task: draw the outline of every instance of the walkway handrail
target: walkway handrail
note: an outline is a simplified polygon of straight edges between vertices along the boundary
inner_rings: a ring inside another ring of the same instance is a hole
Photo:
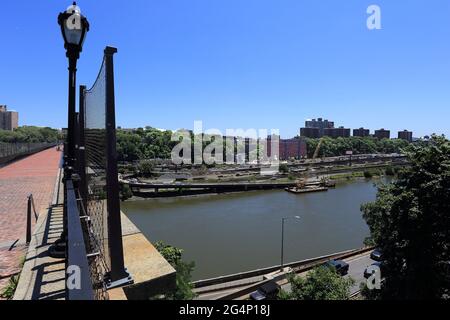
[[[67,298],[69,300],[94,300],[94,296],[93,287],[90,275],[90,271],[84,237],[76,195],[72,180],[68,179],[66,182],[66,197],[67,227],[67,235],[68,239],[67,246],[66,286]]]

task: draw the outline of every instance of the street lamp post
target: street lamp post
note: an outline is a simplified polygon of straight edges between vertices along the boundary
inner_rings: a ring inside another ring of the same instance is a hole
[[[283,271],[284,267],[284,224],[286,220],[293,219],[298,219],[299,221],[300,217],[299,216],[296,216],[292,217],[288,217],[282,218],[282,229],[281,246],[281,266],[280,270]]]
[[[75,153],[76,99],[76,81],[77,61],[80,55],[86,35],[89,30],[89,24],[86,18],[82,15],[79,7],[74,2],[66,11],[59,14],[58,21],[64,41],[64,46],[66,50],[66,55],[69,61],[69,79],[68,102],[68,122],[67,149],[64,150],[65,161],[64,166],[64,174],[66,179],[71,178],[75,164]],[[48,250],[50,256],[54,258],[64,258],[66,254],[67,238],[67,217],[64,212],[63,225],[64,223],[63,231],[60,237]]]
[[[76,81],[77,61],[79,58],[84,42],[86,35],[89,30],[89,24],[86,18],[82,15],[79,7],[73,1],[73,5],[69,7],[66,11],[59,14],[58,19],[58,24],[60,25],[66,51],[66,55],[69,61],[69,80],[68,103],[68,134],[67,141],[68,149],[66,152],[68,164],[72,166],[75,155],[75,117]]]

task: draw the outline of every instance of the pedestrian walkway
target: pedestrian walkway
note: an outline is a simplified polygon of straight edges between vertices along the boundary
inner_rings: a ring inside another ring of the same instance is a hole
[[[61,160],[62,152],[56,150],[56,148],[51,148],[17,161],[0,169],[0,292],[7,283],[10,276],[16,274],[20,271],[20,264],[26,252],[25,247],[26,218],[27,212],[27,198],[31,193],[33,196],[36,210],[38,214],[47,211],[52,200],[56,180]],[[35,222],[32,218],[33,228]]]

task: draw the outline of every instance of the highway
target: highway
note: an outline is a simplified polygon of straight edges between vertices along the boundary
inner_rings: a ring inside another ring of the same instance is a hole
[[[195,289],[195,290],[199,295],[195,300],[215,300],[223,296],[241,291],[250,285],[257,283],[263,280],[263,276],[255,276],[257,277],[248,278],[244,280],[238,280],[229,282],[225,284],[214,285],[203,288]],[[351,287],[350,292],[351,295],[359,292],[361,283],[364,283],[366,280],[363,275],[366,268],[375,262],[375,261],[370,258],[370,252],[368,252],[342,259],[349,264],[349,271],[347,275],[345,275],[346,278],[350,277],[355,280],[355,284]],[[282,288],[282,289],[288,292],[291,290],[290,284],[284,279],[277,282]],[[249,294],[245,294],[235,299],[242,300],[249,299]],[[303,277],[307,275],[308,271],[303,272],[297,274]]]

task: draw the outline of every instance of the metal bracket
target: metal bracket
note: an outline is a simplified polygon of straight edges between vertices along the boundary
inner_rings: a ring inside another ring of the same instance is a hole
[[[94,252],[96,253],[87,254],[87,258],[90,258],[95,257],[100,255],[100,252]]]
[[[108,290],[120,287],[125,287],[123,286],[129,285],[134,283],[134,281],[132,277],[126,268],[125,267],[125,272],[126,272],[128,276],[122,279],[112,282],[110,280],[106,274],[105,278],[106,288]]]

